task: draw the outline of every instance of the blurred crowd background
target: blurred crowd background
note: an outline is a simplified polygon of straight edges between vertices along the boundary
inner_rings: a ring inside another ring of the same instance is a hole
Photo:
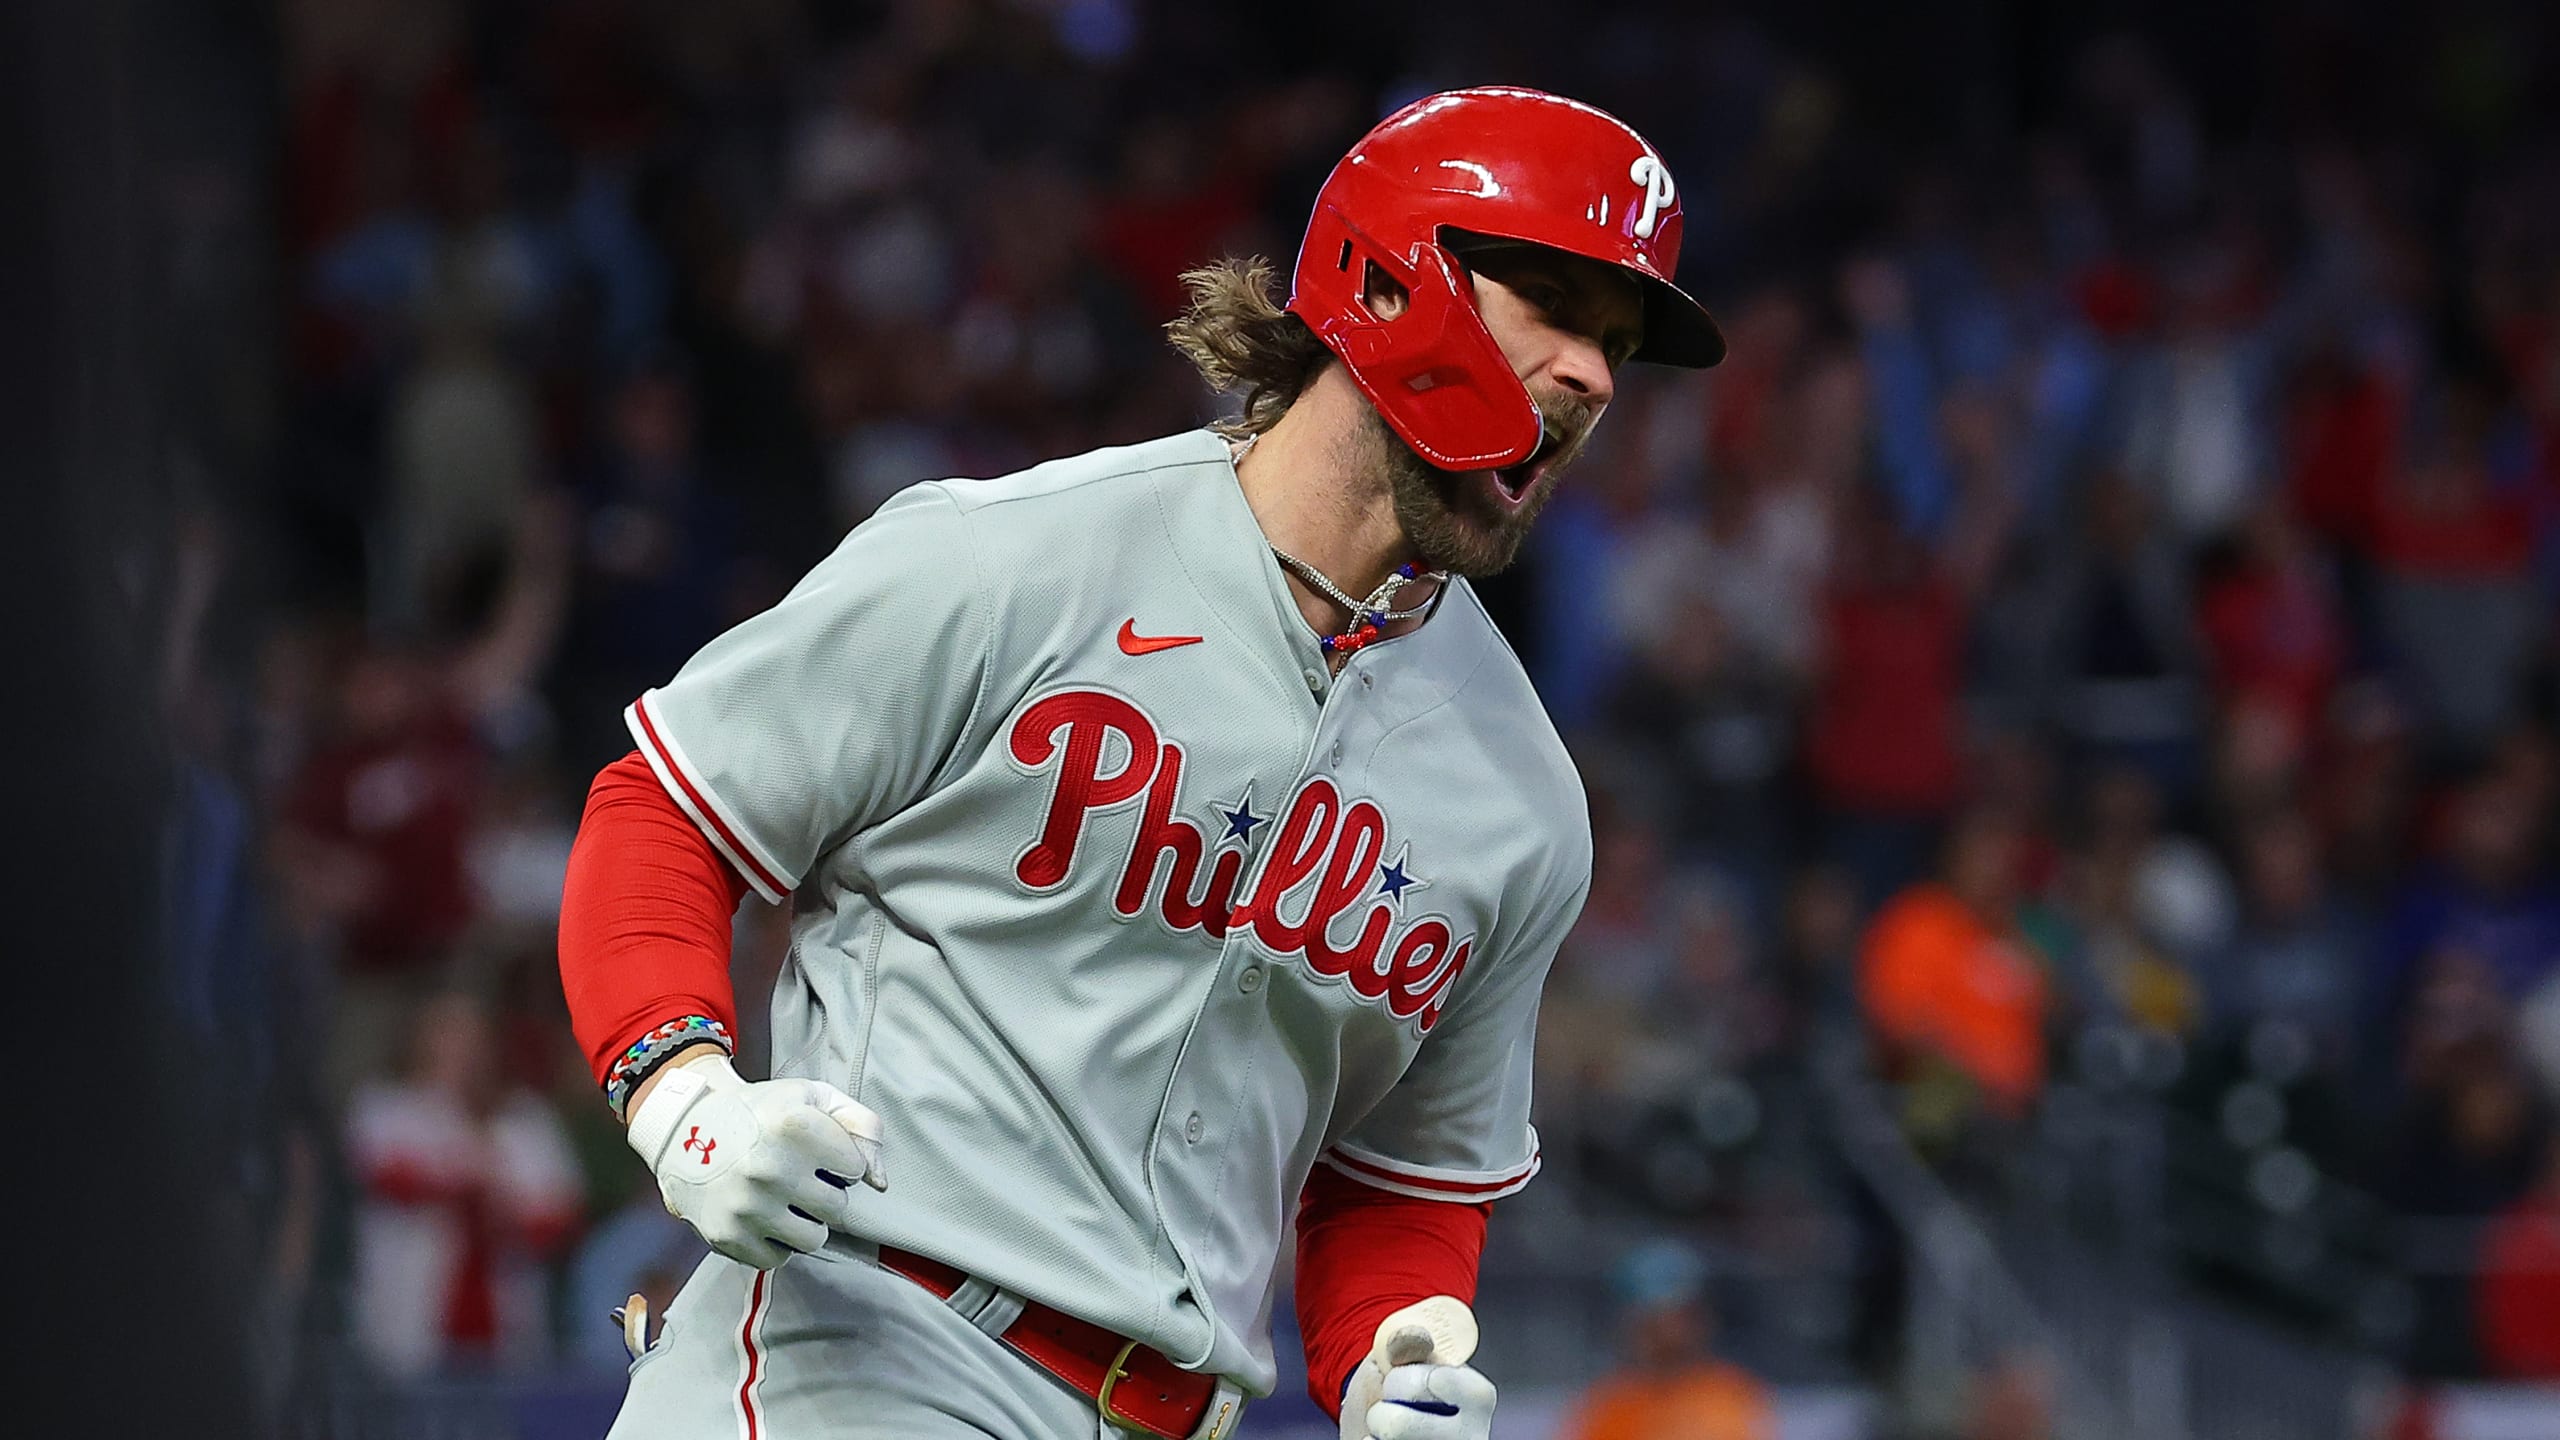
[[[224,1167],[206,1206],[257,1272],[236,1306],[272,1416],[305,1434],[591,1435],[619,1392],[621,1296],[667,1293],[698,1254],[660,1209],[569,1038],[552,956],[559,883],[586,781],[625,750],[621,705],[783,589],[892,492],[1200,425],[1218,406],[1161,338],[1183,266],[1225,254],[1291,257],[1314,186],[1353,137],[1406,98],[1461,83],[1532,82],[1613,109],[1669,157],[1689,212],[1683,280],[1721,315],[1733,358],[1705,375],[1635,371],[1516,571],[1484,587],[1590,782],[1599,861],[1588,907],[1555,970],[1540,1042],[1543,1180],[1498,1210],[1482,1308],[1508,1435],[1582,1438],[2545,1435],[2560,1369],[2560,640],[2560,24],[2533,5],[1200,5],[1121,0],[290,0],[244,25],[177,27],[154,63],[164,169],[138,182],[165,385],[126,556],[177,781],[160,855],[171,1023],[234,1058],[196,1101]],[[785,943],[781,911],[746,907],[735,962],[750,1024]],[[1246,1433],[1287,1434],[1313,1417],[1293,1373]]]

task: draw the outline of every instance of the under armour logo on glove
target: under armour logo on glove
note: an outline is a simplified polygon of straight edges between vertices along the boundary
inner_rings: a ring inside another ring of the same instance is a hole
[[[768,1270],[793,1253],[814,1253],[825,1244],[830,1229],[849,1224],[856,1204],[851,1187],[887,1188],[881,1162],[883,1127],[879,1116],[831,1085],[798,1077],[750,1083],[737,1075],[724,1054],[716,1053],[664,1069],[631,1118],[627,1139],[654,1171],[668,1211],[686,1220],[717,1253]]]

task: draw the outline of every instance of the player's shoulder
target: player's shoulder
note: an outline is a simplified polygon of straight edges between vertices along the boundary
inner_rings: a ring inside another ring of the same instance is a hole
[[[1452,581],[1447,613],[1431,623],[1454,619],[1473,637],[1474,655],[1454,702],[1465,722],[1500,756],[1499,765],[1551,835],[1575,853],[1564,858],[1587,869],[1590,850],[1588,801],[1578,766],[1517,654],[1467,581]]]
[[[980,528],[1021,527],[1046,530],[1079,515],[1102,518],[1154,503],[1154,483],[1172,472],[1200,469],[1221,470],[1228,462],[1227,442],[1209,430],[1192,430],[1136,444],[1106,447],[1041,463],[1024,470],[995,478],[942,480],[932,483]]]
[[[936,480],[912,489],[931,492],[955,519],[980,579],[1002,609],[1071,607],[1090,597],[1095,587],[1114,586],[1157,567],[1153,563],[1183,535],[1216,523],[1216,496],[1236,494],[1225,441],[1203,430],[1069,456],[995,478]]]

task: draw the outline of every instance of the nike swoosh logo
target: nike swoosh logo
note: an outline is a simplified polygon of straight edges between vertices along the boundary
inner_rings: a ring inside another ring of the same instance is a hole
[[[1139,656],[1201,642],[1205,637],[1194,635],[1140,636],[1134,630],[1134,616],[1120,627],[1117,637],[1119,647],[1126,655]]]

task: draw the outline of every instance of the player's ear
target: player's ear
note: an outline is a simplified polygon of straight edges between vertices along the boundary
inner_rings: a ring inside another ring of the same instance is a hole
[[[1373,262],[1365,262],[1362,298],[1364,305],[1381,320],[1392,321],[1400,317],[1406,309],[1410,298],[1406,287]]]

